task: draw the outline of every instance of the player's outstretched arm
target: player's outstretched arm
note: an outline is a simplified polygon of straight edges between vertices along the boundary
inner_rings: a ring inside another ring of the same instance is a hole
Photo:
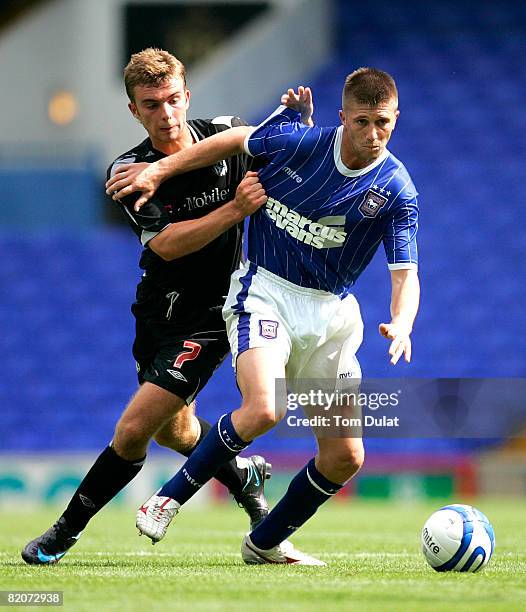
[[[235,198],[202,218],[174,223],[155,236],[148,244],[151,249],[166,261],[170,261],[196,251],[202,248],[228,229],[239,223],[247,216],[251,215],[266,202],[267,198],[256,172],[248,172],[237,188]]]
[[[415,269],[391,270],[392,293],[391,298],[391,323],[380,323],[379,328],[380,334],[391,341],[389,349],[390,360],[393,365],[397,363],[402,354],[408,363],[411,359],[411,341],[410,336],[419,305],[420,289],[418,275]]]
[[[169,177],[196,169],[212,165],[216,162],[243,152],[243,145],[245,138],[252,129],[246,125],[226,130],[203,140],[190,147],[152,163],[140,170],[133,164],[120,165],[116,172],[106,183],[106,193],[116,200],[120,200],[134,192],[142,192],[134,207],[136,211],[151,198],[161,183]]]
[[[313,115],[314,110],[312,93],[311,89],[308,87],[299,86],[296,93],[293,88],[289,88],[286,93],[282,95],[281,100],[282,104],[301,113],[301,122],[310,127],[314,126]]]

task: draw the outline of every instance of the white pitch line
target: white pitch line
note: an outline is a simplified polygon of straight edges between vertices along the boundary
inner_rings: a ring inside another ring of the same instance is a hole
[[[310,554],[327,558],[350,558],[362,559],[373,558],[400,558],[404,557],[409,558],[421,555],[417,552],[318,552],[314,551]],[[85,556],[112,557],[171,557],[171,558],[188,554],[185,552],[171,552],[173,553],[150,551],[121,552],[115,551],[98,551],[94,552],[88,551],[84,551]],[[204,555],[210,556],[233,557],[240,558],[239,552],[200,552],[195,555],[201,557]],[[517,553],[507,551],[503,552],[499,552],[499,558],[506,557],[518,557]],[[13,554],[4,551],[0,551],[0,559],[12,558]]]
[[[312,554],[330,558],[378,558],[391,557],[395,558],[416,556],[418,553],[374,552],[370,553],[360,552],[356,553],[350,552],[313,552]],[[177,552],[170,553],[166,552],[146,551],[125,552],[111,551],[97,551],[95,552],[85,551],[86,556],[111,557],[177,557],[187,553]],[[241,553],[235,552],[209,552],[205,555],[227,557],[239,557]],[[10,557],[9,553],[0,552],[0,557]],[[204,553],[199,553],[199,556],[203,556]]]

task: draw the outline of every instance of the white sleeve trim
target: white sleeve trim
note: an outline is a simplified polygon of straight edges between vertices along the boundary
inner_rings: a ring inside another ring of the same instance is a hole
[[[245,138],[243,143],[243,147],[245,152],[246,153],[252,157],[254,156],[252,152],[250,150],[248,144],[249,139],[257,128],[251,126],[250,130]]]
[[[251,129],[251,131],[246,137],[243,144],[245,152],[252,157],[254,157],[254,155],[250,150],[248,145],[248,141],[251,136],[255,130],[262,126],[272,118],[277,115],[281,114],[285,110],[289,107],[284,105],[280,105],[268,116],[257,126]]]
[[[413,262],[403,262],[399,263],[396,263],[388,264],[388,268],[391,270],[401,270],[405,269],[418,270],[418,264]]]
[[[147,246],[148,242],[154,238],[156,236],[162,232],[168,227],[172,224],[170,223],[169,223],[160,230],[156,232],[143,230],[141,234],[141,238],[140,238],[142,246]]]
[[[260,127],[262,126],[275,116],[280,114],[288,108],[286,105],[280,105],[256,127]]]
[[[212,124],[226,125],[227,126],[232,127],[232,121],[234,117],[235,116],[218,116],[213,119],[212,120]]]

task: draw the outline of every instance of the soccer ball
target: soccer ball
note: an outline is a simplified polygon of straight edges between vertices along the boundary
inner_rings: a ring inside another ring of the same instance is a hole
[[[494,530],[488,518],[480,511],[470,505],[453,504],[444,507],[432,514],[424,525],[422,532],[422,547],[425,558],[432,568],[440,572],[446,571],[475,572],[486,566],[492,556],[495,544]]]

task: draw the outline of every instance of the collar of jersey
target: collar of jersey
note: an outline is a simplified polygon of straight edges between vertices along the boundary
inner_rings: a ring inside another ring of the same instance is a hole
[[[373,163],[363,168],[355,170],[349,169],[343,162],[341,158],[341,147],[343,132],[343,126],[339,126],[337,129],[333,152],[334,152],[334,161],[337,168],[342,175],[350,177],[357,177],[367,173],[385,160],[388,156],[389,152],[386,148],[380,157],[376,159]]]
[[[187,126],[193,138],[196,143],[200,141],[201,140],[195,129],[187,122]]]

